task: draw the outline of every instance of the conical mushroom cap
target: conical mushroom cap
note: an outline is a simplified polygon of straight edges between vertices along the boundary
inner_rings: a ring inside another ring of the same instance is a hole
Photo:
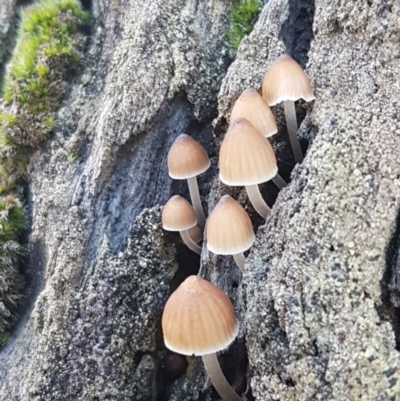
[[[188,201],[179,195],[174,195],[176,196],[171,197],[164,207],[162,213],[162,220],[163,228],[168,231],[183,231],[195,226],[197,223],[197,217],[193,208]]]
[[[278,132],[277,126],[271,109],[259,93],[253,89],[246,89],[240,96],[235,103],[230,116],[230,122],[232,122],[236,119],[241,117],[247,119],[260,133],[266,137],[269,137]]]
[[[284,101],[296,101],[301,98],[308,102],[315,99],[312,90],[309,79],[299,64],[288,55],[282,55],[273,63],[265,75],[263,80],[262,89],[262,95],[270,107]]]
[[[162,318],[162,328],[166,347],[175,352],[185,355],[203,355],[217,352],[226,348],[236,338],[238,327],[233,306],[226,294],[211,283],[196,276],[189,276],[170,297],[165,306]]]
[[[224,195],[220,200],[213,210],[207,221],[206,229],[207,231],[207,249],[214,253],[221,255],[234,255],[245,251],[251,247],[254,242],[255,238],[252,224],[250,219],[246,212],[238,202],[228,195]]]
[[[268,140],[263,136],[244,118],[239,118],[233,122],[224,139],[220,149],[219,158],[220,180],[227,185],[234,186],[242,186],[258,184],[270,180],[276,175],[278,171],[276,159],[273,149]]]
[[[168,160],[167,160],[170,177],[174,179],[185,179],[197,176],[207,170],[210,165],[210,161],[206,151],[198,142],[188,135],[184,134],[181,134],[172,145],[168,154]]]

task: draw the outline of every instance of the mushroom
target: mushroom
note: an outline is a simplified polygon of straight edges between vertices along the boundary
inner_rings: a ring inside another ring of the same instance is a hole
[[[255,238],[252,224],[250,219],[243,207],[229,195],[224,195],[215,207],[209,217],[206,224],[207,238],[207,246],[208,250],[216,254],[223,255],[232,255],[240,270],[244,273],[245,258],[243,252],[247,250],[253,245]]]
[[[203,239],[203,230],[197,223],[197,225],[193,227],[188,230],[189,234],[192,239],[196,244],[200,243]]]
[[[227,133],[221,145],[219,156],[220,180],[225,184],[231,186],[245,186],[249,198],[255,210],[264,218],[269,214],[270,209],[263,199],[258,188],[258,184],[271,180],[277,175],[277,164],[275,155],[271,145],[267,139],[260,134],[250,122],[243,118],[239,118],[234,121]]]
[[[262,89],[262,94],[269,106],[273,106],[283,101],[288,133],[294,156],[296,162],[299,163],[303,160],[303,156],[300,144],[297,138],[297,122],[294,102],[301,98],[308,102],[315,99],[312,90],[309,79],[299,64],[288,55],[282,55],[273,63],[265,75],[263,80]]]
[[[278,132],[274,116],[270,108],[260,94],[255,89],[246,89],[240,96],[235,103],[232,110],[230,118],[230,123],[232,123],[238,118],[244,118],[250,122],[257,130],[259,132],[267,138],[270,137]],[[272,180],[276,184],[279,189],[281,189],[287,185],[286,183],[278,173]]]
[[[174,232],[179,231],[181,238],[188,248],[200,255],[201,253],[201,247],[196,244],[189,235],[188,230],[197,225],[197,218],[194,209],[187,200],[176,194],[175,196],[171,197],[164,207],[162,213],[162,223],[165,230]]]
[[[172,145],[168,154],[168,167],[170,177],[174,179],[187,179],[191,200],[198,219],[198,224],[204,228],[205,222],[205,217],[202,206],[196,176],[199,175],[208,169],[211,164],[206,151],[198,142],[188,135],[181,133]]]
[[[166,347],[179,354],[201,356],[207,372],[214,387],[224,401],[242,401],[241,397],[230,386],[221,369],[215,352],[226,349],[236,337],[238,332],[238,325],[234,312],[233,306],[226,294],[211,283],[196,276],[189,276],[170,297],[166,303],[162,318],[162,328]]]
[[[230,118],[231,123],[236,119],[241,117],[246,119],[263,135],[267,138],[277,133],[278,131],[274,116],[269,106],[258,92],[254,89],[246,89],[236,101],[233,107]]]

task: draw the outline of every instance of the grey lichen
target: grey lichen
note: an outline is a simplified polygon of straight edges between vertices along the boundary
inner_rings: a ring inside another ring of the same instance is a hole
[[[157,327],[170,287],[170,282],[178,267],[175,261],[175,247],[169,243],[161,225],[160,213],[161,209],[157,207],[143,212],[134,223],[125,250],[117,255],[112,254],[107,244],[103,244],[95,267],[74,290],[68,286],[75,273],[65,271],[73,259],[80,259],[84,250],[73,238],[79,238],[72,228],[65,242],[68,246],[59,248],[59,259],[45,289],[38,298],[32,321],[39,342],[32,358],[35,367],[34,372],[26,381],[23,391],[23,399],[37,400],[41,399],[52,400],[65,399],[65,394],[77,400],[86,400],[98,397],[103,400],[116,398],[133,399],[141,393],[141,399],[154,390],[142,385],[153,383],[155,364],[153,358],[160,340]],[[52,319],[53,313],[62,317],[65,325]],[[45,368],[52,365],[51,371]],[[139,376],[141,380],[133,380]]]

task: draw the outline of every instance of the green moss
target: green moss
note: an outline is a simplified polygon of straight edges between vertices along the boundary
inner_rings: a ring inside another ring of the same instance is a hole
[[[10,103],[12,100],[12,94],[10,90],[11,89],[6,88],[4,91],[3,95],[3,99],[8,103]]]
[[[51,115],[49,116],[45,119],[44,123],[48,128],[52,128],[54,125],[55,118],[54,115]]]
[[[13,108],[22,116],[17,118],[18,123],[12,130],[8,130],[8,134],[16,143],[36,147],[47,137],[53,126],[50,122],[49,115],[55,111],[62,97],[63,83],[74,76],[74,68],[79,63],[84,42],[83,27],[88,18],[88,14],[83,10],[79,0],[42,0],[37,3],[21,11],[21,25],[19,31],[19,40],[10,63],[9,71],[5,78],[4,88],[4,101],[16,103],[21,107]]]
[[[3,346],[8,342],[11,337],[11,332],[7,331],[0,333],[0,347]]]
[[[67,161],[71,163],[73,163],[75,161],[77,156],[73,153],[68,153],[67,156]]]
[[[24,209],[18,199],[13,195],[8,195],[0,198],[0,274],[6,285],[0,288],[0,306],[2,313],[0,316],[0,345],[5,343],[4,339],[8,339],[9,335],[9,325],[10,319],[15,308],[19,290],[20,290],[21,282],[17,267],[20,259],[24,251],[24,249],[18,241],[21,233],[26,227],[26,221]]]
[[[26,225],[24,209],[15,194],[22,192],[21,183],[27,179],[27,168],[31,151],[45,141],[54,126],[56,110],[59,106],[63,96],[64,83],[73,78],[82,55],[85,39],[83,28],[89,16],[82,8],[79,0],[41,0],[21,12],[21,22],[18,41],[5,76],[3,98],[5,102],[0,109],[0,275],[4,285],[0,286],[0,346],[7,342],[10,335],[10,323],[22,282],[18,267],[24,248],[18,241]]]
[[[6,125],[12,126],[15,125],[16,121],[16,118],[14,114],[7,112],[3,112],[5,113],[0,113],[0,122]]]
[[[231,10],[229,32],[228,30],[227,37],[229,42],[231,46],[232,50],[236,52],[238,48],[243,37],[251,32],[254,24],[258,16],[263,4],[263,0],[237,0]]]

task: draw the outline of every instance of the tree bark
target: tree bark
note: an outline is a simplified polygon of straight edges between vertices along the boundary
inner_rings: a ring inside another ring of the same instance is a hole
[[[255,224],[257,239],[246,260],[246,272],[242,275],[231,257],[212,255],[203,243],[199,273],[223,289],[232,298],[240,325],[238,339],[218,358],[229,382],[238,394],[253,395],[257,401],[291,401],[396,400],[400,393],[400,371],[398,311],[399,295],[400,116],[399,111],[400,6],[379,1],[273,0],[267,2],[251,34],[244,38],[230,69],[225,35],[231,1],[135,0],[113,1],[93,0],[91,35],[84,67],[59,111],[54,138],[31,161],[28,205],[31,214],[30,255],[26,293],[12,338],[0,352],[0,400],[44,401],[91,400],[195,400],[212,394],[200,358],[188,358],[190,368],[177,381],[169,370],[160,325],[161,312],[168,296],[185,276],[198,273],[199,259],[179,244],[179,237],[161,231],[160,208],[172,193],[188,196],[186,182],[172,182],[168,176],[165,155],[176,137],[184,132],[198,139],[211,155],[212,167],[199,181],[200,192],[211,210],[223,194],[229,193],[247,207]],[[306,153],[303,163],[295,168],[281,106],[273,108],[280,132],[271,139],[277,154],[279,172],[289,185],[279,192],[273,182],[261,186],[261,191],[272,210],[265,222],[254,213],[243,190],[222,185],[217,179],[216,156],[235,99],[247,88],[259,89],[267,67],[285,51],[300,63],[310,77],[317,98],[312,104],[296,103],[299,132]],[[73,162],[67,160],[67,154],[77,155]]]

